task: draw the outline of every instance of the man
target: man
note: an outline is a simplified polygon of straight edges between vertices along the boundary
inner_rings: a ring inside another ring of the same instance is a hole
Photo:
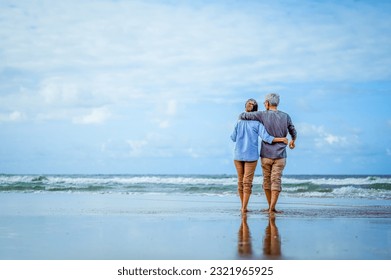
[[[281,190],[281,177],[286,164],[286,159],[287,155],[286,148],[286,144],[282,143],[274,143],[270,144],[262,141],[261,148],[261,160],[263,175],[263,187],[269,207],[268,209],[269,213],[279,212],[275,209]],[[286,137],[289,133],[292,139],[289,144],[290,148],[294,150],[297,133],[290,117],[288,114],[277,109],[280,99],[279,95],[275,93],[266,94],[264,105],[267,111],[245,112],[240,115],[240,118],[244,120],[257,120],[263,124],[269,134],[275,137]]]

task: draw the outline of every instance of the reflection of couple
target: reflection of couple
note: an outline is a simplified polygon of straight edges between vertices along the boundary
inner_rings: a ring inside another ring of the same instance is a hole
[[[252,190],[252,183],[259,155],[261,160],[263,175],[263,188],[267,199],[269,212],[277,212],[275,208],[281,189],[281,179],[287,156],[286,147],[289,141],[285,138],[289,133],[292,138],[288,145],[292,150],[295,146],[295,142],[297,134],[294,126],[289,115],[277,109],[279,102],[279,95],[274,93],[266,95],[264,104],[266,111],[258,111],[258,103],[253,99],[249,99],[246,103],[246,111],[240,115],[240,119],[237,123],[230,138],[235,142],[234,157],[234,161],[238,176],[238,190],[242,206],[241,209],[242,213],[247,212],[247,206]],[[262,138],[261,150],[260,155],[258,150],[258,137]]]
[[[270,214],[268,224],[265,230],[263,241],[263,255],[267,258],[275,259],[280,258],[281,254],[281,241],[278,229],[275,222],[275,214]],[[247,223],[247,214],[242,215],[242,220],[238,234],[238,255],[244,258],[249,258],[253,255],[251,237],[250,231],[249,227]]]

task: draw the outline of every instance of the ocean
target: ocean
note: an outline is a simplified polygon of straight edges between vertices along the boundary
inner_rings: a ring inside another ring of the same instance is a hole
[[[27,193],[48,193],[57,192],[76,193],[123,194],[127,195],[134,194],[168,194],[220,196],[235,196],[237,186],[236,175],[20,175],[0,174],[0,193],[8,192]],[[361,175],[286,175],[282,178],[283,190],[281,195],[293,197],[318,198],[346,198],[380,200],[391,200],[391,175],[365,176]],[[261,193],[262,176],[255,176],[254,181],[253,193]]]
[[[0,260],[59,260],[221,260],[254,259],[338,260],[343,259],[354,260],[391,259],[391,176],[365,176],[283,175],[283,189],[277,207],[282,213],[270,215],[262,210],[268,206],[261,187],[262,176],[255,177],[248,215],[242,215],[237,190],[236,175],[48,175],[0,174]],[[277,249],[279,255],[269,255],[273,248]]]

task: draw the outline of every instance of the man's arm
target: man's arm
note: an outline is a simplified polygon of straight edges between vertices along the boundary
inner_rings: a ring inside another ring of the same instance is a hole
[[[291,119],[289,115],[288,116],[288,131],[292,138],[292,139],[289,144],[290,149],[294,149],[295,147],[295,143],[297,136],[297,132],[294,125],[293,124]]]
[[[239,119],[244,120],[256,120],[262,123],[263,123],[262,119],[262,115],[261,111],[257,111],[255,112],[244,112],[239,115]]]
[[[289,147],[290,149],[294,149],[295,147],[295,140],[291,140],[289,143]]]

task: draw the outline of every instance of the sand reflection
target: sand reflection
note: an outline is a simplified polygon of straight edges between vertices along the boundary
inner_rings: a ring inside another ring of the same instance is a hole
[[[276,218],[274,214],[270,214],[268,217],[268,223],[264,231],[264,235],[257,235],[254,240],[252,240],[250,229],[247,222],[247,214],[243,214],[241,218],[241,224],[238,233],[238,257],[245,259],[261,258],[270,259],[281,259],[281,241],[279,231],[276,225]],[[261,239],[263,242],[263,250],[262,254],[260,248],[256,250],[255,257],[253,250],[252,241],[256,244],[260,244]]]
[[[263,243],[263,252],[264,256],[270,259],[279,259],[281,256],[281,241],[278,229],[275,221],[276,219],[274,214],[270,214],[269,217],[269,221],[267,226],[265,230],[265,233]]]
[[[244,258],[247,258],[252,256],[252,251],[251,236],[248,224],[247,223],[247,216],[246,214],[242,214],[242,219],[238,234],[238,255]]]

